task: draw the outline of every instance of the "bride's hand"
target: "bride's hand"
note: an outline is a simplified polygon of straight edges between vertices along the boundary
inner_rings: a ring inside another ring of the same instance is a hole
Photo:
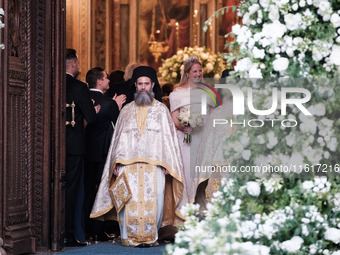
[[[189,126],[187,126],[183,128],[183,132],[186,134],[190,134],[191,132],[191,127]]]

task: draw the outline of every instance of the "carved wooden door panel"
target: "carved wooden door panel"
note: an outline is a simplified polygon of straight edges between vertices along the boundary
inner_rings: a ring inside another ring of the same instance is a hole
[[[64,73],[63,66],[65,21],[63,17],[64,1],[42,0],[0,0],[0,7],[3,6],[5,11],[5,29],[0,36],[5,42],[6,48],[0,54],[0,96],[1,100],[0,121],[1,128],[0,135],[0,237],[4,242],[4,248],[8,254],[32,253],[38,250],[57,249],[62,248],[63,214],[63,190],[60,188],[64,165],[64,128],[63,124],[64,86]]]

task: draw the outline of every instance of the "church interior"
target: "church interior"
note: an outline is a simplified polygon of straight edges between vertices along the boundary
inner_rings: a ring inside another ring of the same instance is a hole
[[[84,82],[86,72],[91,68],[98,66],[103,68],[108,74],[114,70],[124,70],[129,63],[136,62],[151,66],[158,70],[164,60],[174,55],[177,51],[186,47],[205,47],[215,53],[225,52],[226,34],[230,32],[232,25],[240,22],[240,18],[231,10],[216,18],[215,11],[225,6],[237,6],[241,0],[57,0],[0,0],[0,8],[4,10],[4,15],[0,17],[4,25],[0,30],[0,185],[0,254],[27,254],[43,251],[59,251],[64,247],[65,187],[65,51],[69,47],[76,49],[80,62],[80,79]],[[211,18],[207,30],[203,31],[204,23]]]
[[[112,1],[102,0],[66,0],[66,47],[76,49],[80,58],[81,74],[82,79],[87,70],[95,66],[101,66],[109,73],[114,70],[123,70],[130,63],[136,62],[151,66],[157,70],[164,59],[171,57],[181,48],[197,46],[202,47],[204,46],[214,52],[225,52],[226,34],[230,32],[233,25],[239,22],[240,18],[231,10],[216,18],[215,11],[226,6],[236,6],[241,0],[129,0]],[[206,32],[203,29],[204,23],[213,16]]]

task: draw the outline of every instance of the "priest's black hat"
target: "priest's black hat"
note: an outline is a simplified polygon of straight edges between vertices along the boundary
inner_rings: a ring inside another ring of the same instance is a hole
[[[135,83],[139,77],[141,77],[145,76],[150,78],[154,83],[153,91],[155,94],[155,99],[161,102],[162,102],[162,94],[160,85],[158,80],[156,71],[152,67],[146,66],[139,66],[134,69],[132,77],[132,82],[134,86],[134,90],[133,94],[135,91]]]

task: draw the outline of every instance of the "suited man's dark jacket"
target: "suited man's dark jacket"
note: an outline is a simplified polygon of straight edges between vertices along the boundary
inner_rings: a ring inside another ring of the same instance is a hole
[[[70,74],[66,74],[66,103],[71,104],[73,100],[75,104],[75,126],[67,125],[66,128],[66,154],[81,155],[85,155],[85,139],[84,118],[87,123],[91,123],[95,121],[96,117],[96,114],[93,103],[90,97],[88,88],[86,84],[76,79]],[[66,120],[71,122],[72,118],[71,108],[67,107],[66,110]]]
[[[119,113],[119,109],[117,103],[111,98],[103,94],[99,91],[90,91],[90,97],[94,100],[96,105],[100,104],[101,108],[97,115],[97,119],[92,123],[87,125],[85,130],[86,136],[86,162],[105,162],[108,151],[110,146],[111,140],[113,133],[113,127],[112,123],[115,124],[117,120]]]
[[[124,106],[134,100],[132,92],[132,87],[131,78],[130,80],[121,82],[115,83],[110,82],[110,87],[108,91],[104,94],[111,98],[116,94],[118,96],[122,94],[126,95],[127,97],[125,103],[122,105]]]

